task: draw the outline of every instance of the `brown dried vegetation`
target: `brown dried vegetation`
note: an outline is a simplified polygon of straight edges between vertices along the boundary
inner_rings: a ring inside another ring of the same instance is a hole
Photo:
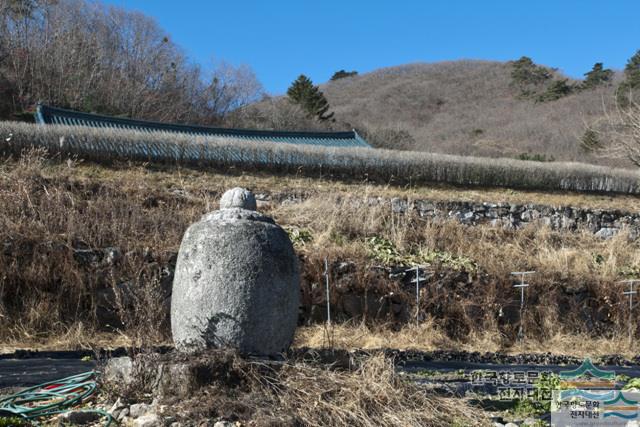
[[[260,208],[289,230],[301,230],[311,237],[295,243],[303,263],[303,290],[322,305],[321,283],[324,257],[332,263],[331,287],[337,316],[341,296],[369,294],[373,301],[395,291],[404,307],[405,317],[371,314],[351,320],[342,330],[353,332],[355,345],[339,340],[340,328],[333,331],[336,346],[372,346],[354,338],[367,332],[376,346],[427,348],[431,346],[467,348],[515,349],[519,300],[508,272],[525,269],[538,270],[527,295],[523,324],[531,349],[557,344],[562,336],[587,337],[604,352],[607,344],[627,335],[628,306],[616,281],[639,272],[640,264],[638,243],[627,240],[623,233],[605,242],[586,232],[562,232],[534,226],[518,230],[425,221],[415,215],[393,214],[387,205],[370,206],[361,202],[370,196],[430,196],[455,198],[480,197],[475,190],[418,187],[408,190],[296,178],[234,172],[224,175],[175,169],[166,170],[132,165],[105,167],[86,165],[81,162],[54,163],[37,151],[0,166],[0,276],[2,341],[6,346],[58,342],[67,346],[86,345],[105,338],[95,334],[99,292],[115,292],[122,324],[117,328],[127,343],[159,342],[167,338],[166,309],[167,274],[186,227],[206,212],[215,209],[222,190],[239,185],[272,195],[273,200]],[[418,334],[405,324],[414,311],[412,291],[377,267],[383,263],[373,255],[366,240],[374,237],[388,239],[402,255],[436,251],[442,255],[431,264],[436,275],[423,287],[420,310],[426,327]],[[580,204],[635,206],[634,198],[616,198],[609,202],[599,196],[580,196]],[[488,192],[500,198],[563,200],[560,194]],[[301,330],[299,345],[319,342],[314,330]],[[280,203],[278,195],[304,196],[296,202]],[[354,265],[344,276],[335,268],[342,262]]]
[[[140,396],[152,396],[156,392],[150,382],[146,381],[144,373],[153,375],[159,364],[186,364],[201,385],[192,398],[163,396],[161,403],[169,406],[172,416],[187,425],[198,425],[203,419],[212,420],[222,419],[239,422],[243,425],[296,427],[301,426],[447,426],[456,425],[465,426],[490,425],[481,412],[469,406],[464,400],[440,397],[422,389],[415,383],[405,380],[395,372],[393,361],[379,353],[359,360],[352,359],[347,369],[318,363],[289,360],[282,363],[254,362],[243,359],[232,353],[210,352],[185,359],[171,354],[159,357],[141,355],[134,362],[134,370],[142,373],[136,376],[138,381],[125,387],[120,383],[102,385],[116,397],[125,397],[135,401]]]

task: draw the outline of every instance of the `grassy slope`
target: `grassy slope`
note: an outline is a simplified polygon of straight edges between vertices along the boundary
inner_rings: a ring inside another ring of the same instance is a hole
[[[588,123],[603,115],[603,101],[609,101],[613,95],[613,86],[575,94],[556,101],[544,103],[518,99],[518,90],[511,86],[510,67],[507,63],[483,61],[453,61],[430,64],[413,64],[387,68],[358,76],[338,80],[324,85],[323,89],[338,119],[346,121],[356,127],[405,129],[415,137],[417,150],[454,154],[513,157],[526,152],[545,154],[563,160],[596,161],[581,151],[578,141]]]
[[[304,270],[307,283],[322,281],[322,259],[355,261],[358,271],[350,287],[384,289],[386,281],[372,276],[369,266],[379,262],[371,259],[365,240],[376,235],[392,241],[403,252],[417,247],[471,259],[484,274],[473,274],[473,285],[452,293],[444,288],[447,309],[434,317],[434,327],[417,333],[393,334],[385,330],[372,331],[365,340],[350,345],[368,346],[365,341],[394,346],[499,349],[511,345],[492,318],[497,306],[511,303],[509,272],[525,267],[539,271],[535,286],[539,289],[528,313],[528,331],[549,350],[547,343],[568,332],[574,335],[587,334],[579,307],[573,307],[570,300],[562,310],[555,303],[566,287],[587,288],[593,305],[608,310],[614,321],[608,332],[626,334],[624,303],[614,285],[622,269],[640,267],[638,243],[628,243],[623,236],[604,242],[587,233],[561,233],[534,226],[513,232],[485,226],[467,227],[455,223],[433,224],[411,217],[393,215],[383,206],[375,208],[350,203],[350,198],[375,196],[545,203],[628,209],[639,209],[638,198],[496,190],[486,192],[441,186],[400,189],[391,187],[243,173],[236,170],[232,174],[126,166],[111,168],[89,165],[46,165],[34,157],[18,163],[9,162],[0,167],[0,239],[6,246],[0,257],[0,278],[4,304],[1,308],[2,343],[21,346],[26,342],[41,343],[43,339],[74,345],[105,339],[92,333],[90,315],[95,290],[133,279],[143,288],[153,289],[157,276],[176,250],[186,227],[206,212],[215,209],[221,192],[233,186],[245,186],[255,191],[306,195],[305,202],[290,204],[273,203],[260,208],[286,227],[307,229],[314,240],[296,247],[306,260]],[[140,311],[130,311],[128,338],[167,339],[162,331],[154,330],[160,323],[157,297],[152,292],[139,294]],[[114,265],[82,265],[75,259],[73,249],[118,247],[126,257]],[[300,345],[318,343],[318,333],[301,329]],[[482,321],[464,307],[481,300]],[[363,329],[347,332],[352,338],[362,335]],[[463,340],[460,331],[469,332]]]

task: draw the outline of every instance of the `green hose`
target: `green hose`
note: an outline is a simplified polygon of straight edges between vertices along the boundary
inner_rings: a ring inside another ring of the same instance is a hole
[[[55,415],[66,412],[84,402],[94,394],[97,388],[95,377],[98,372],[88,372],[41,384],[0,399],[0,414],[4,414],[19,417],[37,424],[37,419]],[[113,417],[105,411],[99,410],[85,410],[84,412],[96,413],[107,418],[107,427],[113,423]]]

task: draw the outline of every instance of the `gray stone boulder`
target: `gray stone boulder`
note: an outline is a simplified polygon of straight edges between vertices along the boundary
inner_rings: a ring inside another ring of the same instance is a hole
[[[252,192],[242,188],[237,187],[225,192],[221,198],[220,203],[220,209],[239,208],[256,211],[257,207],[256,199]]]
[[[270,218],[246,207],[255,207],[255,199],[249,191],[234,188],[223,195],[221,202],[222,209],[205,215],[200,221],[190,226],[184,235],[178,256],[174,279],[171,306],[171,322],[173,339],[177,349],[188,353],[211,348],[235,348],[244,353],[267,355],[285,351],[291,343],[297,322],[300,292],[297,258],[287,233]]]

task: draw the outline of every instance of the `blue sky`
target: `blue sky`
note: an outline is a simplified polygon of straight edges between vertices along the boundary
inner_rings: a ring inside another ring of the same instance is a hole
[[[284,93],[289,83],[302,73],[307,74],[316,83],[325,82],[338,69],[356,70],[362,73],[383,67],[415,62],[431,62],[460,59],[512,60],[526,54],[538,63],[556,67],[572,77],[581,77],[596,62],[604,62],[606,67],[621,69],[632,54],[640,48],[640,1],[605,0],[467,1],[397,1],[324,0],[320,1],[292,0],[226,0],[108,0],[104,2],[139,11],[155,18],[193,60],[206,66],[214,59],[222,59],[236,65],[247,64],[252,67],[268,92],[272,94]]]

